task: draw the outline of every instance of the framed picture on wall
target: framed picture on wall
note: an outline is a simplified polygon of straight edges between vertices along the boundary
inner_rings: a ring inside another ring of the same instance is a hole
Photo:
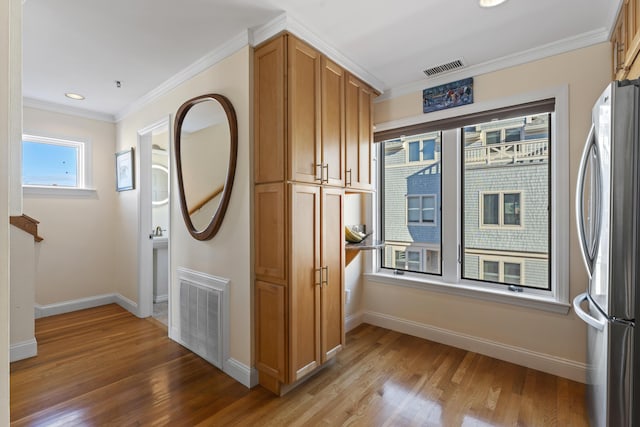
[[[130,190],[134,189],[134,148],[133,148],[119,152],[115,154],[116,160],[116,191],[120,192],[121,191]]]

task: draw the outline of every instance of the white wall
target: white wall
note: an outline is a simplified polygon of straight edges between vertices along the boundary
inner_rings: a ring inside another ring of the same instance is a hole
[[[24,131],[29,134],[85,140],[91,144],[92,152],[93,185],[96,190],[95,196],[86,197],[24,195],[24,213],[40,221],[39,234],[45,239],[36,245],[36,283],[35,296],[37,305],[47,305],[115,292],[115,272],[118,268],[115,259],[116,243],[120,238],[114,222],[115,208],[115,124],[31,108],[24,108]]]
[[[219,93],[229,98],[236,112],[238,123],[238,160],[231,198],[223,223],[218,233],[212,240],[203,242],[193,239],[186,230],[179,205],[175,169],[175,158],[172,154],[170,244],[171,280],[170,295],[178,295],[176,268],[183,267],[230,279],[230,357],[247,366],[252,366],[252,253],[251,236],[252,194],[251,140],[250,136],[251,120],[250,71],[251,49],[247,46],[156,100],[121,120],[117,125],[117,145],[119,150],[137,145],[137,131],[171,114],[173,122],[176,112],[182,103],[193,97],[208,93]],[[117,194],[117,225],[120,237],[117,242],[117,270],[116,282],[119,292],[131,300],[137,300],[137,273],[138,255],[137,251],[138,205],[137,190]],[[179,330],[179,314],[177,304],[172,304],[171,323],[174,330]]]
[[[547,363],[549,367],[560,367],[563,374],[583,380],[586,345],[586,325],[572,312],[562,315],[508,305],[367,281],[365,285],[365,310],[376,318],[389,320],[392,324],[470,343],[479,350],[489,348],[514,350],[516,354]],[[574,199],[574,188],[581,151],[590,125],[590,110],[596,99],[610,79],[611,65],[610,44],[604,43],[597,45],[484,75],[474,77],[474,102],[487,101],[562,85],[569,84],[569,141],[556,141],[561,144],[569,144],[570,162],[570,200]],[[421,92],[407,95],[375,104],[375,124],[421,114]],[[585,291],[587,281],[578,244],[572,203],[572,211],[568,213],[570,220],[570,298]]]
[[[9,425],[9,313],[10,309],[9,298],[9,212],[17,212],[20,207],[11,205],[19,205],[19,197],[15,197],[15,191],[10,197],[10,158],[20,143],[19,135],[16,135],[16,129],[20,129],[21,89],[21,2],[17,0],[0,0],[0,330],[0,425]]]
[[[37,347],[35,336],[34,303],[35,299],[35,247],[34,236],[12,225],[10,231],[10,358],[11,362],[35,356],[37,352]]]

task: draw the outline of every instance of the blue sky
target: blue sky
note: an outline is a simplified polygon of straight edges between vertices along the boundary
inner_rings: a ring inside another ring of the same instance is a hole
[[[30,185],[62,186],[73,187],[77,186],[77,148],[75,147],[35,142],[23,141],[22,148],[22,166],[23,184]]]

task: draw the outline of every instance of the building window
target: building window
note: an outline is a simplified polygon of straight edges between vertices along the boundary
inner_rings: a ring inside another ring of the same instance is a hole
[[[521,192],[500,192],[496,193],[481,193],[480,225],[484,226],[521,226]]]
[[[422,266],[421,253],[419,250],[404,248],[400,249],[394,249],[394,268],[398,270],[406,270],[413,271],[417,272],[422,271]]]
[[[59,139],[29,135],[23,135],[22,148],[22,184],[26,187],[38,187],[84,189],[88,187],[89,179],[87,156],[88,149],[86,142]]]
[[[412,224],[418,224],[435,225],[436,221],[436,195],[422,195],[418,196],[407,196],[407,223]]]
[[[522,264],[518,262],[499,260],[486,260],[482,259],[481,267],[482,269],[480,275],[484,281],[518,285],[521,285],[522,271]]]
[[[422,136],[418,136],[417,139],[412,138],[406,141],[407,149],[407,162],[424,162],[437,160],[437,154],[439,151],[439,145],[435,137],[431,138]]]
[[[518,115],[519,107],[505,108],[505,112],[477,113],[487,121],[468,118],[451,120],[455,127],[447,127],[446,119],[439,122],[440,130],[431,131],[428,123],[423,126],[428,132],[411,135],[404,129],[383,132],[391,136],[388,141],[381,141],[378,162],[380,166],[379,212],[381,236],[387,247],[423,245],[422,258],[408,252],[391,257],[385,249],[380,251],[380,269],[400,268],[425,275],[415,277],[429,282],[428,275],[439,275],[438,283],[461,284],[467,289],[471,287],[509,290],[503,286],[514,285],[547,295],[557,295],[552,282],[553,275],[551,258],[552,232],[555,226],[551,201],[556,197],[551,186],[552,180],[551,156],[555,149],[552,130],[555,126],[554,99],[534,107],[521,107],[526,114]],[[423,161],[433,153],[435,161],[413,164],[418,160]],[[523,259],[527,259],[528,273],[524,278]],[[562,199],[568,197],[561,185]],[[403,139],[403,146],[398,145],[398,135]],[[415,227],[415,225],[433,225],[433,227]],[[421,126],[412,125],[413,132]],[[404,204],[406,212],[399,210]]]

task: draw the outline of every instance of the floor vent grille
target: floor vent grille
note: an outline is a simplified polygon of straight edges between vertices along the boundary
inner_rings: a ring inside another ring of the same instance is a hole
[[[182,276],[179,272],[180,294],[180,340],[184,346],[219,368],[223,368],[223,361],[225,337],[225,313],[228,313],[228,299],[225,294],[228,282],[221,281],[222,285],[216,283],[218,278],[195,272],[185,275],[185,269]]]
[[[464,62],[462,58],[450,62],[425,69],[424,72],[428,77],[432,77],[432,76],[456,70],[465,66]]]

